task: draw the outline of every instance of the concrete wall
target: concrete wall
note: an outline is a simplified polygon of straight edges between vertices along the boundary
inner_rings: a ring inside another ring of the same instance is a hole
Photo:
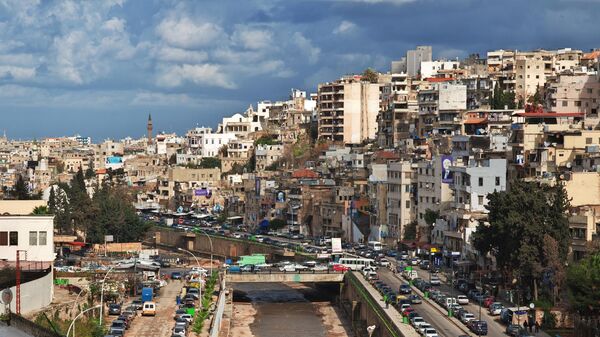
[[[213,247],[212,252],[215,257],[236,257],[244,255],[259,254],[264,254],[271,255],[276,253],[276,249],[268,245],[229,238],[224,238],[212,236],[211,237]],[[196,252],[201,252],[207,255],[211,253],[211,245],[207,236],[203,234],[198,234],[182,232],[178,232],[169,230],[162,230],[155,233],[156,241],[157,244],[184,248]]]
[[[324,273],[298,273],[291,272],[287,273],[228,273],[226,277],[227,281],[232,283],[247,282],[252,282],[263,283],[267,282],[288,283],[312,283],[333,282],[338,283],[344,280],[344,274],[340,272]]]
[[[7,213],[11,215],[27,215],[31,214],[36,207],[41,206],[46,206],[47,204],[45,200],[0,200],[0,214]]]
[[[45,276],[36,280],[22,284],[21,285],[21,314],[26,314],[31,311],[37,310],[48,305],[52,302],[54,289],[53,282],[53,272],[50,272]],[[10,289],[13,294],[13,300],[10,304],[10,308],[11,312],[16,312],[16,287],[11,287]]]

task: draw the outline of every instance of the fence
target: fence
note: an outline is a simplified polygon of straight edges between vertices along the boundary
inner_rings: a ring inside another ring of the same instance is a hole
[[[225,306],[226,298],[225,294],[226,292],[226,285],[225,278],[223,274],[221,274],[221,280],[219,296],[216,309],[211,325],[210,333],[210,337],[218,337],[220,330]]]

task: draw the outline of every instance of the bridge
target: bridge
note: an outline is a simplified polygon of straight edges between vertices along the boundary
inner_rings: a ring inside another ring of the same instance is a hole
[[[270,282],[289,283],[341,283],[344,279],[344,272],[330,271],[300,271],[292,272],[270,271],[262,271],[258,272],[242,272],[226,273],[226,281],[236,283],[266,283]]]

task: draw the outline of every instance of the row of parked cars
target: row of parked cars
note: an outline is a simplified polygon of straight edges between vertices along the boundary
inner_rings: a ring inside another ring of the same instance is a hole
[[[171,337],[184,337],[188,335],[193,321],[193,317],[192,313],[196,310],[196,306],[200,298],[200,292],[199,288],[191,286],[185,286],[183,292],[183,296],[180,300],[179,306],[175,312],[174,315],[175,324],[173,328]]]
[[[117,337],[124,336],[126,331],[130,328],[131,324],[138,315],[138,311],[142,309],[142,302],[139,300],[135,300],[128,306],[124,310],[122,304],[118,303],[110,303],[108,306],[108,314],[112,316],[119,316],[113,320],[109,328],[109,336],[113,336]]]

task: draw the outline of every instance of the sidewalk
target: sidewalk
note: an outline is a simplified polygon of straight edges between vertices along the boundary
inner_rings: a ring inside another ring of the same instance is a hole
[[[391,318],[393,323],[403,335],[405,337],[421,337],[410,325],[402,323],[402,315],[398,311],[398,310],[391,305],[387,309],[383,301],[382,296],[369,282],[367,282],[361,274],[356,272],[352,272],[367,291],[375,300],[376,304]]]

